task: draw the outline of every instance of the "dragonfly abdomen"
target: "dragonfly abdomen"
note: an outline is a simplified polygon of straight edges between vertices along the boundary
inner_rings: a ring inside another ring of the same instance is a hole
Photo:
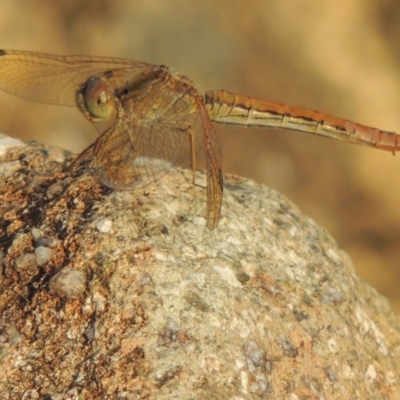
[[[204,102],[211,119],[218,123],[230,124],[255,127],[264,127],[286,129],[310,133],[377,148],[393,152],[400,150],[400,135],[392,132],[384,131],[339,118],[320,112],[287,105],[259,100],[245,96],[231,93],[221,90],[205,92]]]

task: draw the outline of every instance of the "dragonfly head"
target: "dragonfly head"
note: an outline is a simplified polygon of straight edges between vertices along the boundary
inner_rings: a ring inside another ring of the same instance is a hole
[[[86,118],[97,126],[102,126],[99,130],[104,131],[105,126],[109,127],[113,125],[118,115],[117,104],[116,105],[117,100],[113,91],[107,83],[97,76],[95,76],[88,79],[82,87],[77,93],[76,98],[77,104],[80,110],[85,116]]]

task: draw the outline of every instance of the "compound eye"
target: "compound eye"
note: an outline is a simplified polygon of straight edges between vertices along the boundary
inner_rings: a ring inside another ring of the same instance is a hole
[[[84,93],[84,103],[88,112],[91,116],[101,120],[107,119],[114,113],[116,108],[113,99],[112,92],[109,86],[103,81],[99,78],[90,78],[87,83]]]

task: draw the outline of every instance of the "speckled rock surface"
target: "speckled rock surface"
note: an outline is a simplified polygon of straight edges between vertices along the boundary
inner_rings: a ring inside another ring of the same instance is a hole
[[[219,227],[212,232],[205,228],[205,201],[204,176],[198,173],[196,186],[192,185],[190,172],[173,172],[158,182],[136,192],[114,192],[104,187],[88,172],[63,170],[71,159],[70,153],[36,144],[25,145],[0,135],[0,399],[286,399],[400,399],[400,319],[381,296],[357,277],[348,257],[328,234],[279,193],[250,181],[226,177],[222,217]]]

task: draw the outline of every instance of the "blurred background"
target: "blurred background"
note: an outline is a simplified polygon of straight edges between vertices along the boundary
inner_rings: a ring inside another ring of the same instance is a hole
[[[261,98],[322,111],[381,129],[400,132],[400,2],[396,0],[339,0],[334,2],[278,0],[202,0],[107,0],[2,0],[0,4],[0,48],[39,51],[60,54],[78,54],[122,57],[157,64],[164,64],[195,81],[200,89],[223,89]],[[400,155],[305,134],[281,130],[264,130],[217,126],[223,152],[224,172],[245,176],[279,190],[297,204],[301,210],[327,229],[343,249],[350,254],[359,274],[388,298],[396,309],[400,311],[400,209]],[[0,92],[0,132],[27,140],[34,139],[79,152],[95,139],[96,132],[77,110],[30,103]]]

